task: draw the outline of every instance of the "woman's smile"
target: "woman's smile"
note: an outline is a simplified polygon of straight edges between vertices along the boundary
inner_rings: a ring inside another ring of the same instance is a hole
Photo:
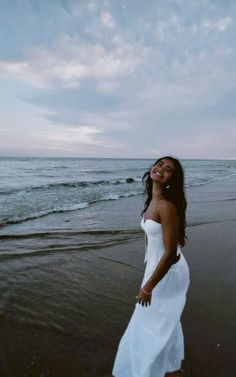
[[[159,182],[161,178],[161,180],[164,184],[165,183],[170,179],[172,175],[174,170],[174,165],[173,167],[169,164],[173,163],[167,159],[160,160],[157,164],[153,166],[150,172],[150,174],[151,178],[155,180],[158,179]]]

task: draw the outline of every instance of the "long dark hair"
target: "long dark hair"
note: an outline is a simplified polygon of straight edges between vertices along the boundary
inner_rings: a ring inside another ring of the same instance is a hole
[[[179,235],[179,239],[178,241],[182,248],[185,244],[185,239],[189,238],[185,234],[186,221],[186,217],[185,212],[186,212],[187,202],[185,197],[184,186],[184,171],[178,159],[171,156],[165,156],[160,158],[150,167],[149,171],[145,172],[142,178],[142,181],[145,187],[144,194],[147,195],[144,206],[144,208],[141,213],[141,216],[145,212],[149,205],[152,198],[152,188],[153,184],[150,176],[150,172],[151,168],[164,158],[171,160],[174,163],[175,167],[173,174],[169,182],[169,188],[163,187],[163,194],[164,198],[168,200],[174,204],[177,208],[178,213],[180,218]]]

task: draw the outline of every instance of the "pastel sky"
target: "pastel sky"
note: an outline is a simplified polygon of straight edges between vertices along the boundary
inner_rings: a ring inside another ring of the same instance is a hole
[[[181,158],[235,159],[236,84],[236,50],[235,46],[236,24],[236,0],[55,0],[0,0],[0,154],[18,156],[110,157],[153,158],[168,154]]]

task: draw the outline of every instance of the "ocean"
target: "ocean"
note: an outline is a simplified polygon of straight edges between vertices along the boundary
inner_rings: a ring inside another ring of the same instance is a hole
[[[134,200],[138,204],[134,206],[141,211],[144,201],[142,177],[154,161],[145,159],[114,159],[92,158],[53,158],[19,157],[0,157],[0,164],[0,253],[1,257],[20,256],[26,254],[75,251],[84,250],[90,247],[101,247],[136,235],[139,231],[139,219],[132,209]],[[236,161],[228,160],[180,160],[184,169],[185,177],[185,189],[188,202],[188,209],[195,204],[195,211],[187,212],[189,226],[212,220],[207,211],[200,213],[197,204],[205,203],[209,208],[209,203],[216,201],[235,200],[235,192],[231,181],[236,174]],[[211,183],[224,184],[225,188],[224,197],[221,197],[221,190],[212,192]]]

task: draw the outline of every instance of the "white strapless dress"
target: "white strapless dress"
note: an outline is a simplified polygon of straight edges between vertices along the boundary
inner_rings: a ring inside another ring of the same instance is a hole
[[[180,321],[186,300],[186,296],[190,282],[190,276],[188,264],[178,245],[178,249],[177,254],[181,254],[180,259],[174,264],[170,268],[163,278],[159,282],[152,291],[151,305],[145,306],[136,302],[133,313],[123,335],[120,340],[112,371],[112,376],[117,377],[164,377],[166,372],[172,372],[180,369],[184,358],[184,340],[182,326]],[[163,237],[161,224],[153,220],[142,218],[141,226],[147,237],[147,245],[145,242],[145,253],[144,264],[146,261],[146,266],[141,286],[149,279],[156,267],[164,251]]]

